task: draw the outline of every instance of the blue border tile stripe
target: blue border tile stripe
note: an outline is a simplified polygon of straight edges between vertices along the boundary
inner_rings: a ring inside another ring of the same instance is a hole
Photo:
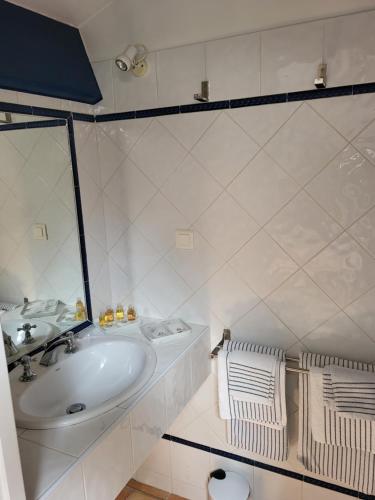
[[[311,100],[369,93],[375,93],[375,82],[368,83],[334,87],[323,89],[312,89],[310,90],[251,97],[202,103],[196,103],[166,107],[146,109],[142,110],[103,114],[99,115],[80,113],[33,106],[22,105],[14,103],[0,102],[0,111],[43,116],[67,119],[72,116],[74,120],[89,122],[104,122],[170,115],[235,108],[274,104],[278,103]]]
[[[235,454],[214,448],[171,435],[165,434],[161,437],[166,440],[190,447],[216,455],[220,456],[242,463],[288,477],[330,490],[365,500],[374,500],[375,497],[370,495],[366,495],[350,489],[304,475],[297,472],[288,470]]]
[[[47,128],[62,126],[66,126],[66,120],[57,119],[55,120],[44,120],[29,122],[24,122],[12,123],[0,125],[0,132],[14,130],[27,129],[42,128],[49,127]]]

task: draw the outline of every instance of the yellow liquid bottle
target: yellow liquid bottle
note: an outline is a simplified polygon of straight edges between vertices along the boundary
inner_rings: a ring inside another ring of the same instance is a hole
[[[137,316],[135,308],[131,305],[130,304],[127,310],[127,317],[128,321],[135,321]]]
[[[116,321],[123,322],[124,322],[125,318],[125,314],[124,307],[120,304],[118,304],[116,308]]]
[[[106,308],[105,315],[105,323],[108,327],[113,325],[114,319],[114,312],[113,310],[110,306]]]

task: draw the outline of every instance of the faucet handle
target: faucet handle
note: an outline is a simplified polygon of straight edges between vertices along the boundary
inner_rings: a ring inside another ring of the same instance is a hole
[[[19,363],[23,366],[23,374],[18,379],[22,382],[29,382],[33,380],[37,377],[36,373],[33,372],[31,368],[31,357],[27,355],[24,355],[21,359]]]
[[[73,331],[69,331],[65,333],[65,337],[67,338],[67,345],[65,349],[65,353],[75,353],[78,349],[78,347],[75,340],[74,332]]]
[[[23,341],[21,342],[24,344],[30,344],[34,342],[36,340],[32,337],[31,333],[31,329],[37,328],[37,325],[35,324],[33,325],[29,323],[24,323],[21,328],[17,328],[17,331],[23,331],[25,332],[25,336]]]

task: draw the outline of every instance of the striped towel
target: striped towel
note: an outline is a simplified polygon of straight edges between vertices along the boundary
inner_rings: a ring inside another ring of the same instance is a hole
[[[336,411],[345,414],[349,419],[354,417],[371,420],[375,420],[375,373],[368,372],[331,365],[324,368],[323,375],[323,387],[324,401],[327,406]]]
[[[225,341],[223,349],[219,354],[219,396],[220,414],[222,418],[227,419],[227,437],[229,444],[238,448],[244,449],[270,459],[278,461],[286,460],[288,453],[288,441],[286,425],[285,378],[285,354],[283,350],[273,347],[261,346],[238,341]],[[276,359],[278,368],[275,374],[275,382],[274,387],[275,395],[272,406],[258,403],[240,401],[230,397],[225,389],[222,375],[226,369],[227,354],[236,351],[244,351],[265,354]]]
[[[373,437],[369,437],[370,433],[374,434],[370,421],[360,420],[343,417],[337,412],[324,405],[323,392],[323,370],[320,371],[320,404],[323,414],[316,413],[317,402],[309,378],[316,380],[313,366],[322,369],[328,365],[335,365],[375,373],[375,365],[345,360],[331,356],[308,353],[301,353],[300,358],[300,367],[310,371],[310,376],[306,374],[299,374],[299,403],[300,401],[298,456],[300,461],[308,471],[325,476],[340,482],[345,486],[370,495],[375,495],[375,455],[369,451],[372,445]]]
[[[273,402],[275,394],[275,378],[277,366],[280,362],[276,357],[253,352],[239,351],[225,352],[229,394],[232,398],[239,401],[250,402],[271,405]]]

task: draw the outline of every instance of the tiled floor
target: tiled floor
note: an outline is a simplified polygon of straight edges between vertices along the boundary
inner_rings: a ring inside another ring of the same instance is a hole
[[[189,500],[176,495],[170,493],[136,481],[132,479],[116,498],[116,500]]]

